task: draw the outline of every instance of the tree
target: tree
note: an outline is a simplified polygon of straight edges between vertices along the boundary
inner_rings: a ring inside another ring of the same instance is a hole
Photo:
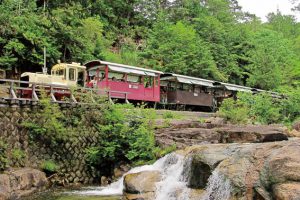
[[[43,62],[43,48],[47,47],[49,61],[52,62],[52,57],[59,57],[60,54],[55,45],[53,38],[47,34],[50,24],[48,20],[43,16],[36,6],[35,1],[29,1],[25,2],[21,1],[13,1],[5,0],[0,5],[0,26],[2,31],[0,33],[0,66],[10,69],[14,66],[18,68],[31,66],[33,70],[38,71],[42,70],[40,66]]]
[[[209,50],[208,45],[202,39],[197,36],[196,32],[193,27],[182,22],[179,22],[175,24],[172,24],[166,21],[159,21],[154,27],[153,31],[148,41],[147,46],[145,50],[145,58],[150,60],[150,64],[154,64],[153,67],[156,66],[163,71],[177,73],[199,77],[208,78],[214,78],[220,80],[224,78],[220,72],[217,69]]]
[[[250,59],[250,64],[246,67],[250,70],[249,77],[247,81],[249,86],[272,90],[278,88],[282,84],[287,84],[289,81],[290,73],[294,65],[293,63],[295,58],[293,53],[290,42],[277,32],[265,29],[258,32],[253,36],[252,41],[254,48],[248,52]]]

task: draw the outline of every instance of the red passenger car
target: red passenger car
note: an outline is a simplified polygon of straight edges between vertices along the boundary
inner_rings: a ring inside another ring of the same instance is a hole
[[[160,102],[160,74],[164,74],[162,72],[154,70],[136,67],[127,65],[112,63],[104,61],[98,60],[94,60],[84,64],[86,67],[87,72],[86,75],[86,86],[92,88],[101,89],[109,91],[110,98],[117,99],[122,99],[131,101]]]

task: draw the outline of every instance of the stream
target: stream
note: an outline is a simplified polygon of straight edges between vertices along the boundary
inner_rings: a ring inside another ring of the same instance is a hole
[[[24,199],[25,200],[46,200],[44,199],[51,200],[118,200],[122,199],[122,196],[116,195],[99,195],[99,191],[103,190],[103,187],[100,187],[92,186],[90,187],[83,187],[77,190],[73,189],[57,189],[46,191],[47,192],[38,193],[34,195]]]
[[[156,183],[155,200],[190,200],[190,190],[187,186],[190,174],[191,160],[187,159],[183,156],[175,153],[171,153],[158,160],[153,164],[134,168],[127,172],[122,178],[106,187],[83,187],[77,190],[56,190],[45,192],[39,195],[40,194],[25,200],[45,200],[43,199],[52,200],[118,200],[122,199],[123,189],[123,181],[126,174],[155,170],[160,172],[162,176],[161,181]],[[220,200],[226,200],[230,199],[230,195],[231,187],[229,182],[225,180],[225,178],[215,170],[209,178],[204,196],[196,199],[207,200],[215,199]],[[138,186],[142,187],[147,182],[141,180]]]

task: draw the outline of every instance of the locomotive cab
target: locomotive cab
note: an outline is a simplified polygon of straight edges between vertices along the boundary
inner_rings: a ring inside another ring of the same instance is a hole
[[[64,63],[60,63],[53,66],[51,71],[52,81],[53,84],[63,84],[69,86],[84,86],[85,68],[85,67],[80,65],[79,63],[74,63],[74,62],[70,64]]]
[[[64,63],[60,63],[58,64],[57,64],[52,67],[51,74],[35,73],[26,72],[21,75],[21,80],[24,81],[28,81],[31,83],[35,83],[52,84],[64,86],[83,86],[84,82],[85,72],[85,67],[80,65],[79,63],[70,63],[72,64]]]

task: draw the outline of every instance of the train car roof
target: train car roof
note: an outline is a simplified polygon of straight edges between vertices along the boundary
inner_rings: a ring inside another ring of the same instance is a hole
[[[135,74],[152,76],[156,76],[156,74],[163,74],[163,72],[155,70],[143,68],[127,65],[122,64],[114,63],[98,60],[92,60],[94,61],[90,61],[84,64],[84,66],[89,67],[95,66],[98,67],[102,65],[106,65],[108,66],[110,70],[125,73],[130,73]]]
[[[265,92],[271,94],[271,96],[280,98],[280,94],[275,92],[263,90],[255,88],[248,87],[239,85],[221,82],[207,79],[199,78],[188,76],[171,73],[164,73],[161,78],[162,82],[164,80],[176,81],[175,80],[181,83],[191,84],[198,85],[215,88],[222,87],[226,89],[231,91],[244,92],[254,92],[252,93],[258,92],[256,93]]]
[[[71,62],[73,63],[59,63],[53,66],[51,70],[58,70],[65,69],[67,67],[73,67],[77,68],[84,69],[87,67],[83,66],[79,63]]]
[[[182,75],[177,74],[165,73],[161,78],[162,82],[164,80],[175,80],[181,83],[192,84],[196,85],[200,85],[210,87],[214,87],[214,85],[215,81],[199,78],[193,77]]]

